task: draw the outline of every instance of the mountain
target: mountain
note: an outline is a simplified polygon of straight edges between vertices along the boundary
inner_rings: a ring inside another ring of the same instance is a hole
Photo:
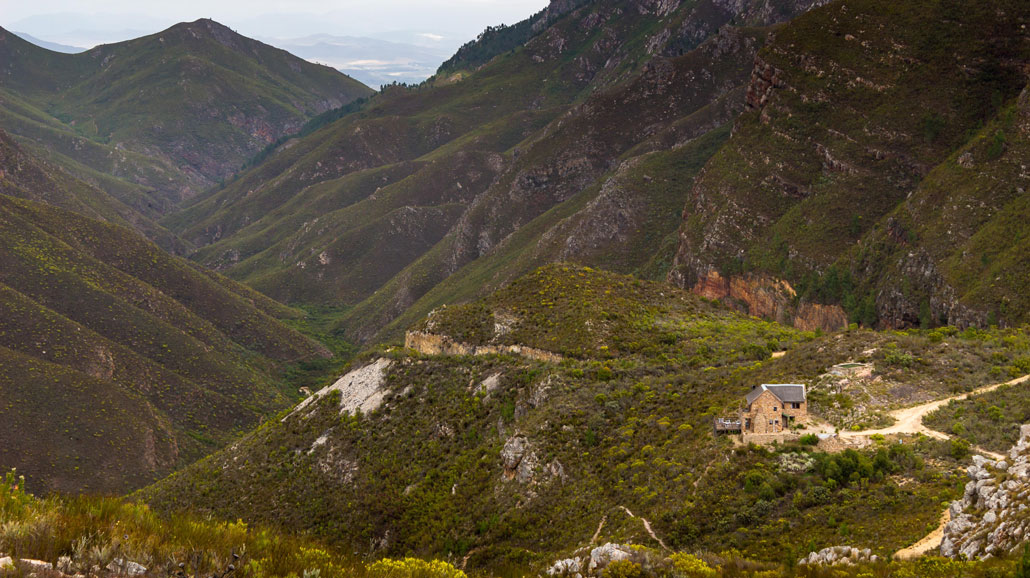
[[[956,19],[967,3],[891,6],[871,0],[841,7],[840,3],[658,3],[629,8],[616,2],[556,2],[523,23],[489,29],[443,64],[431,83],[378,95],[370,104],[310,135],[292,141],[224,187],[197,199],[161,222],[199,248],[194,258],[282,301],[345,307],[338,329],[353,340],[390,340],[435,306],[471,299],[549,261],[572,261],[671,281],[700,294],[738,304],[745,311],[808,329],[837,329],[851,323],[889,327],[1020,324],[1030,311],[1017,293],[1025,266],[1018,223],[1021,189],[1017,97],[1026,85],[1027,44],[1021,27],[1027,16],[1022,3],[971,4],[969,20]],[[974,147],[995,150],[983,178],[1004,166],[1007,177],[993,193],[972,174],[944,171],[961,157],[980,167]],[[984,203],[977,215],[936,213],[960,181],[965,190],[950,203]],[[882,32],[863,31],[866,21],[876,21]]]
[[[1022,279],[1030,266],[1025,253],[1026,229],[1017,223],[1026,215],[1026,179],[1019,168],[1025,158],[1029,45],[1023,30],[1030,15],[1024,2],[912,2],[900,4],[870,0],[831,4],[796,19],[760,52],[747,93],[748,110],[736,120],[733,136],[710,162],[690,193],[671,280],[707,296],[743,300],[752,313],[792,318],[794,302],[821,302],[840,306],[852,321],[891,327],[954,325],[1020,324],[1030,320]]]
[[[73,54],[85,51],[87,49],[81,47],[62,44],[43,40],[22,32],[12,32],[16,35],[25,40],[42,48],[56,52]]]
[[[557,558],[576,557],[605,542],[640,544],[661,551],[730,551],[763,560],[798,557],[842,541],[884,557],[920,539],[940,518],[942,500],[958,497],[965,453],[952,455],[950,442],[903,435],[891,443],[831,455],[796,444],[738,446],[711,432],[713,418],[733,414],[756,383],[808,383],[809,411],[824,417],[840,406],[872,408],[857,379],[840,393],[827,370],[837,364],[861,359],[870,369],[869,391],[885,385],[901,403],[946,391],[972,389],[992,370],[991,350],[1008,361],[1024,355],[1030,343],[1026,332],[949,334],[944,344],[930,332],[905,334],[856,331],[821,336],[753,318],[663,283],[560,264],[539,269],[478,301],[438,309],[410,329],[404,349],[376,350],[354,361],[349,373],[281,417],[228,448],[136,494],[159,511],[187,510],[312,533],[345,551],[368,555],[449,556],[474,568],[501,569],[515,565],[539,572]],[[902,368],[895,358],[903,354],[922,361]],[[952,370],[966,359],[969,375]]]
[[[342,321],[350,338],[368,340],[428,292],[469,263],[503,249],[506,239],[561,205],[568,216],[599,198],[607,179],[620,170],[627,173],[649,153],[687,146],[656,162],[682,163],[685,172],[674,176],[686,183],[714,149],[743,105],[754,56],[771,30],[766,26],[810,7],[810,1],[774,8],[762,1],[729,6],[713,2],[642,5],[605,1],[584,4],[557,2],[525,23],[484,34],[469,68],[443,73],[420,87],[388,89],[357,111],[309,135],[291,141],[222,188],[195,199],[160,222],[199,248],[193,257],[279,300],[353,307]],[[621,219],[620,239],[597,240],[588,250],[602,253],[632,235],[635,254],[623,257],[626,271],[651,260],[654,241],[674,234],[679,222],[673,216],[686,200],[681,186],[669,186],[633,202],[633,207],[619,215],[618,202],[607,197],[590,206],[595,220]],[[497,274],[493,287],[532,269],[538,263],[520,263]],[[664,262],[671,262],[675,241],[666,243]],[[532,37],[512,51],[526,30]]]
[[[54,206],[64,204],[81,213],[105,216],[111,205],[86,186],[65,177],[51,178],[30,155],[0,138],[0,191],[26,198],[0,194],[0,368],[0,418],[6,426],[0,434],[0,463],[26,474],[36,487],[52,491],[123,492],[143,485],[206,454],[293,400],[281,372],[286,365],[330,355],[326,349],[282,324],[301,315],[231,281],[172,256],[124,226],[97,220]],[[61,196],[64,186],[80,186],[77,197]],[[89,197],[97,200],[95,207],[74,204]]]
[[[313,116],[370,94],[369,88],[327,67],[311,64],[283,51],[246,38],[208,19],[174,26],[160,33],[121,43],[100,46],[77,55],[60,54],[37,47],[5,31],[0,31],[0,58],[6,63],[0,78],[0,126],[20,139],[29,140],[53,152],[52,161],[83,178],[90,169],[121,182],[121,189],[133,189],[120,200],[152,216],[166,212],[177,203],[227,177],[270,142],[297,130]]]

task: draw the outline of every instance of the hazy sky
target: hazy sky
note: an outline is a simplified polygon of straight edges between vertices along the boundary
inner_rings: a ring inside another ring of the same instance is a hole
[[[527,17],[547,5],[547,0],[174,0],[89,0],[0,0],[0,26],[48,39],[70,38],[75,30],[134,30],[154,32],[176,22],[212,17],[246,35],[272,37],[294,37],[320,33],[357,36],[378,36],[399,31],[451,36],[450,41],[470,39],[488,25],[511,24]]]

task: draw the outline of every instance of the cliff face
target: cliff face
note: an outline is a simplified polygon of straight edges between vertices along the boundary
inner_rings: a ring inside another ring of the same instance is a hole
[[[750,315],[771,319],[808,331],[819,329],[826,331],[834,331],[845,327],[848,322],[847,315],[841,307],[834,305],[825,305],[809,303],[798,303],[795,289],[786,281],[763,275],[737,275],[724,277],[714,270],[710,270],[690,288],[692,292],[706,298],[723,301]]]
[[[864,318],[891,327],[943,323],[983,325],[990,310],[1004,309],[998,301],[988,308],[979,294],[975,298],[950,263],[968,258],[950,252],[958,241],[974,238],[991,217],[1003,211],[1002,194],[981,185],[950,196],[954,202],[982,206],[969,219],[951,215],[946,226],[938,216],[947,202],[943,193],[974,175],[938,175],[965,146],[982,151],[997,139],[993,155],[1015,161],[1013,135],[995,136],[998,126],[978,133],[979,127],[1011,114],[1005,110],[1026,83],[1022,69],[1030,53],[1018,29],[1029,15],[1026,3],[1004,2],[990,9],[970,0],[943,6],[927,0],[904,9],[879,0],[824,5],[791,22],[758,54],[746,92],[747,111],[736,121],[732,138],[707,165],[693,187],[684,211],[679,247],[669,279],[682,287],[705,286],[712,270],[727,278],[756,275],[791,281],[807,301],[847,304],[854,319],[866,301]],[[1024,190],[1021,177],[1005,176],[1006,191]],[[960,22],[951,17],[959,12],[966,16]]]

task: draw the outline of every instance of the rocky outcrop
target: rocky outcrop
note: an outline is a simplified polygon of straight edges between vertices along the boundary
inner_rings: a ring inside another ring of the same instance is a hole
[[[950,507],[951,520],[945,527],[940,554],[948,557],[985,558],[1004,554],[1015,549],[1027,540],[1030,529],[1030,425],[1022,425],[1018,443],[1009,452],[1007,460],[994,461],[976,455],[967,471],[970,480],[967,484],[962,498],[952,503]]]
[[[572,578],[582,578],[586,576],[601,576],[607,566],[613,562],[624,560],[639,561],[646,557],[641,552],[628,545],[613,543],[607,543],[589,550],[582,549],[573,554],[582,554],[584,555],[556,561],[546,572],[550,576],[562,576]]]
[[[508,480],[513,480],[523,484],[527,484],[533,481],[535,470],[538,464],[538,460],[534,450],[527,437],[520,435],[515,435],[508,439],[501,452],[501,457],[504,469],[504,477]]]
[[[545,350],[519,345],[486,345],[480,346],[459,342],[448,336],[418,331],[411,331],[406,333],[405,340],[405,347],[426,355],[470,355],[474,356],[507,354],[521,356],[530,359],[552,363],[558,363],[562,361],[562,356]]]
[[[288,415],[282,421],[284,422],[295,414],[301,413],[313,403],[335,391],[340,393],[340,412],[351,412],[360,411],[365,414],[369,413],[379,408],[383,401],[386,391],[384,387],[386,370],[393,364],[393,360],[385,358],[380,358],[372,363],[350,372],[339,379],[333,384],[322,389],[304,400]]]
[[[798,565],[852,565],[863,562],[876,562],[880,558],[872,553],[870,549],[860,549],[848,546],[836,546],[823,549],[817,552],[812,552],[807,556],[798,561]]]
[[[756,57],[751,79],[746,92],[746,106],[751,109],[761,109],[766,105],[774,89],[780,89],[787,86],[782,77],[782,72],[772,65],[763,61],[760,57]]]
[[[787,281],[764,275],[732,276],[724,277],[717,270],[711,269],[691,287],[692,292],[706,298],[723,301],[753,316],[771,319],[808,331],[819,329],[826,331],[834,331],[845,327],[848,322],[847,315],[840,306],[808,303],[796,304],[797,293]]]

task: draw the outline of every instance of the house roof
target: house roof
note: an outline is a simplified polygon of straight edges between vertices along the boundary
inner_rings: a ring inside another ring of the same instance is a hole
[[[769,391],[781,401],[786,403],[797,402],[806,402],[806,396],[805,386],[800,384],[762,384],[747,394],[746,400],[749,405],[764,392]]]

